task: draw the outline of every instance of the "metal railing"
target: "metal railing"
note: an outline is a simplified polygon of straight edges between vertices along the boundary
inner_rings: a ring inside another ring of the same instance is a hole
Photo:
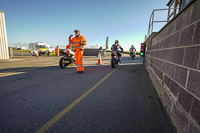
[[[30,54],[28,50],[22,50],[24,49],[20,50],[16,50],[15,48],[11,47],[8,48],[9,53],[9,57],[12,58],[16,56],[32,56],[31,52]]]
[[[157,9],[153,10],[153,11],[150,17],[149,24],[148,32],[147,36],[148,38],[153,31],[154,25],[153,27],[154,23],[166,22],[167,23],[179,12],[191,1],[193,0],[179,0],[181,1],[175,0],[171,0],[173,1],[168,1],[170,2],[166,5],[170,7],[166,9]],[[161,21],[154,21],[154,13],[157,11],[162,11],[164,10],[168,10],[167,20]]]
[[[153,31],[154,25],[154,23],[161,23],[165,22],[168,23],[169,22],[171,18],[172,18],[177,14],[173,11],[170,15],[170,11],[171,9],[176,10],[181,8],[168,8],[166,9],[157,9],[153,10],[151,16],[150,17],[148,31],[147,38],[150,36]],[[154,19],[155,12],[160,11],[165,11],[163,10],[168,10],[168,14],[167,19],[168,20],[156,21]]]

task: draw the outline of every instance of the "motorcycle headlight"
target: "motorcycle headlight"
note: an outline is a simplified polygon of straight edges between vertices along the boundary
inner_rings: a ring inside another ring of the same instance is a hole
[[[111,55],[115,55],[116,53],[116,51],[112,51],[111,54]]]

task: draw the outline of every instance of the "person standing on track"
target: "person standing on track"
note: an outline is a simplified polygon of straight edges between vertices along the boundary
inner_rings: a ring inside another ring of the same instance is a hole
[[[82,62],[83,58],[84,46],[87,45],[87,42],[84,36],[81,35],[79,30],[74,30],[75,34],[75,37],[71,39],[71,37],[74,35],[70,35],[69,38],[69,43],[70,47],[72,44],[75,52],[75,55],[77,67],[77,73],[81,73],[82,74],[84,72],[83,61]]]
[[[56,50],[56,54],[58,58],[59,57],[60,49],[58,45],[57,46],[55,50]]]

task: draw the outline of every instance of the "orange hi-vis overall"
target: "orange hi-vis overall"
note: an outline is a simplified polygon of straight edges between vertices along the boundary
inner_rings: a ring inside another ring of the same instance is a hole
[[[59,56],[60,48],[58,47],[56,47],[55,51],[56,49],[56,55]]]
[[[75,37],[71,39],[70,37],[69,39],[69,43],[70,47],[72,44],[75,51],[75,55],[77,67],[77,71],[84,71],[83,63],[82,59],[83,59],[84,46],[87,45],[87,41],[86,41],[84,36],[80,35],[79,36],[75,36]],[[81,43],[82,41],[82,45]]]

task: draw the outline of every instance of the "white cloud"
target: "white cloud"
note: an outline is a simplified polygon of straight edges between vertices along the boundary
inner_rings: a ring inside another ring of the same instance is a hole
[[[28,42],[24,43],[17,42],[19,43],[13,43],[9,44],[9,46],[14,47],[23,47],[28,48],[29,43]]]

